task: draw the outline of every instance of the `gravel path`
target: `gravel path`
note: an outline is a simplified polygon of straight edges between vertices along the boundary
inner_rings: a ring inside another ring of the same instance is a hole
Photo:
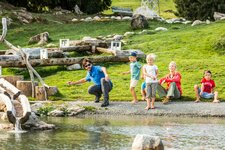
[[[203,102],[199,103],[189,102],[172,102],[166,105],[164,105],[160,102],[156,102],[155,105],[155,109],[146,110],[144,109],[146,106],[146,102],[140,102],[137,104],[132,104],[129,102],[111,102],[108,108],[100,108],[101,103],[87,102],[83,101],[79,101],[77,102],[68,102],[72,104],[71,105],[90,106],[89,108],[95,107],[96,111],[90,113],[96,114],[109,115],[143,115],[164,116],[186,116],[207,117],[225,117],[225,103],[220,103],[216,104],[211,102]]]

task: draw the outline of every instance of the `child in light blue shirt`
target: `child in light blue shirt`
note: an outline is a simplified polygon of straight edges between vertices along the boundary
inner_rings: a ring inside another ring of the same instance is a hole
[[[137,63],[137,54],[134,52],[132,52],[129,57],[130,63],[131,61],[130,66],[130,71],[122,73],[125,74],[131,74],[130,89],[133,99],[132,104],[133,102],[133,104],[138,102],[137,96],[135,90],[136,85],[137,86],[139,78],[140,80],[141,65],[138,61]]]

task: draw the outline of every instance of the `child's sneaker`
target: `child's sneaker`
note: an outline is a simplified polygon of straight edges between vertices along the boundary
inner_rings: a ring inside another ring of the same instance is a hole
[[[167,104],[169,102],[169,98],[165,97],[162,102],[164,103],[162,104]]]

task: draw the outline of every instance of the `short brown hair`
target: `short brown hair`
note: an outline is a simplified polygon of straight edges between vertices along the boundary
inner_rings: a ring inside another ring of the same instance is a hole
[[[83,69],[84,68],[86,67],[84,67],[88,61],[91,65],[92,63],[92,61],[90,59],[84,58],[82,62]]]

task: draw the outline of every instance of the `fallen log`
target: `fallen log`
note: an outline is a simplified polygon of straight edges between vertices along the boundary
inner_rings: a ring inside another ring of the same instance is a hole
[[[115,56],[116,55],[116,51],[114,50],[104,48],[98,47],[96,47],[96,49],[98,52],[111,54]]]
[[[30,65],[35,66],[49,66],[64,65],[81,64],[84,57],[77,57],[75,58],[59,58],[41,59],[43,60],[37,59],[33,59],[29,60]],[[0,66],[5,67],[26,67],[26,66],[25,62],[20,58],[22,57],[14,56],[7,55],[9,56],[0,56]],[[96,63],[109,62],[127,62],[129,61],[128,56],[96,56],[94,57],[86,57],[84,58],[88,58],[93,61],[92,62]]]
[[[75,46],[65,47],[58,49],[64,52],[68,52],[75,51],[79,52],[84,51],[91,51],[91,46],[85,45],[83,46]]]
[[[21,92],[23,94],[26,96],[32,96],[32,88],[33,84],[32,86],[32,81],[17,81],[17,85],[16,86]],[[38,85],[38,82],[34,82],[34,87]]]
[[[39,59],[40,57],[40,52],[41,48],[30,48],[29,51],[27,47],[26,53],[30,54],[29,55],[29,59]],[[65,54],[61,51],[59,49],[56,51],[48,51],[48,57],[51,58],[64,58],[65,56]],[[11,49],[6,51],[5,50],[5,55],[14,55],[21,56],[21,52],[20,54],[18,51]]]

